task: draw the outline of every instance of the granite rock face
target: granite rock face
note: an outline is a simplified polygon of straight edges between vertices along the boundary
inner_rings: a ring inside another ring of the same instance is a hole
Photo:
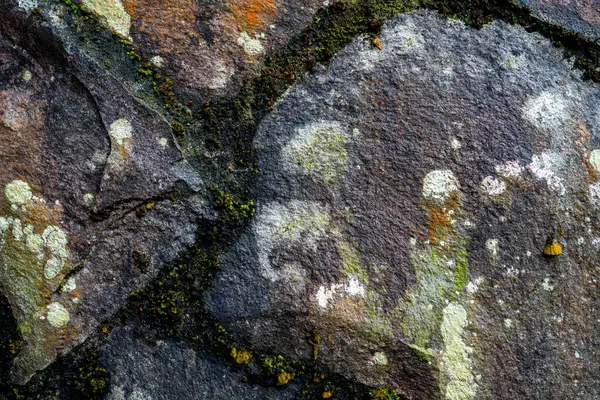
[[[255,140],[263,174],[254,192],[258,207],[256,218],[229,253],[206,298],[206,306],[224,325],[257,346],[309,361],[314,354],[304,335],[317,328],[321,337],[318,359],[333,370],[364,383],[391,386],[413,398],[504,398],[593,397],[598,396],[596,350],[598,312],[594,305],[599,247],[596,154],[598,145],[598,86],[584,82],[550,42],[517,26],[494,22],[477,31],[427,11],[397,16],[383,25],[379,48],[366,39],[359,39],[339,52],[329,66],[307,76],[291,88],[261,124]],[[561,256],[545,256],[543,252],[548,235],[555,235],[564,250]],[[573,379],[579,383],[574,386],[555,384]]]
[[[436,1],[283,1],[17,0],[0,2],[3,16],[0,20],[0,318],[6,319],[0,340],[0,398],[212,399],[365,398],[462,399],[598,398],[598,260],[600,249],[600,87],[574,68],[578,49],[560,48],[527,26],[496,20],[477,29],[429,9],[398,13],[419,6],[435,9]],[[584,36],[587,72],[597,66],[598,7],[590,1],[527,2],[540,26],[546,18]]]

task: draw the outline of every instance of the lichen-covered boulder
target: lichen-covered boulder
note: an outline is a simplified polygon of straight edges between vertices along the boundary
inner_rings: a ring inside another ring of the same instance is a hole
[[[174,260],[181,249],[195,242],[198,220],[214,218],[206,206],[202,179],[183,159],[172,136],[171,128],[162,115],[138,99],[82,48],[60,48],[59,28],[34,30],[23,21],[27,14],[16,8],[6,12],[0,37],[0,60],[3,66],[0,78],[0,241],[0,291],[10,302],[23,342],[13,364],[13,380],[23,383],[54,360],[58,353],[66,353],[87,338],[100,322],[116,312],[126,303],[128,293],[147,284],[165,263]],[[52,41],[54,47],[38,48],[45,41]],[[171,246],[158,246],[167,241]]]
[[[528,33],[522,28],[497,21],[477,30],[427,11],[400,15],[385,23],[377,41],[361,37],[335,55],[330,65],[302,78],[284,95],[260,125],[255,141],[262,174],[252,191],[257,201],[257,216],[231,248],[205,300],[206,309],[227,328],[257,348],[308,361],[314,359],[337,372],[366,384],[390,386],[411,398],[595,398],[600,392],[596,354],[597,291],[600,191],[598,86],[584,81],[563,53],[540,35]]]

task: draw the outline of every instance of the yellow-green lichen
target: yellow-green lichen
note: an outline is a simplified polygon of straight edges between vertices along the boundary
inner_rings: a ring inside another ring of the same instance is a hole
[[[83,5],[95,13],[105,18],[108,26],[114,31],[120,35],[129,38],[130,36],[129,32],[131,21],[131,17],[125,10],[121,1],[119,0],[83,0]]]
[[[462,338],[463,330],[467,323],[467,313],[465,309],[462,305],[452,301],[443,311],[443,320],[441,326],[441,332],[444,344],[440,365],[440,369],[444,376],[444,387],[446,399],[451,400],[470,400],[474,398],[477,390],[477,385],[474,380],[470,356],[472,349],[466,345]]]
[[[70,317],[69,313],[63,305],[57,302],[53,302],[47,306],[47,317],[48,323],[54,327],[61,327],[68,323]]]
[[[429,245],[419,249],[415,247],[411,256],[411,260],[415,269],[416,277],[416,285],[410,289],[406,298],[406,303],[400,306],[404,313],[402,324],[404,333],[418,349],[423,349],[423,353],[428,353],[433,340],[439,337],[439,329],[441,322],[442,311],[448,300],[459,298],[464,287],[468,282],[467,272],[466,249],[460,245],[453,249],[450,244],[446,244],[447,249],[442,249],[438,246]]]
[[[346,276],[355,276],[359,279],[361,283],[367,285],[369,281],[367,271],[361,266],[359,254],[355,247],[345,240],[338,240],[336,243],[337,250],[340,257],[341,267],[342,270]]]
[[[5,188],[5,195],[10,204],[17,207],[22,206],[26,204],[31,200],[33,195],[30,187],[28,183],[21,180],[16,180],[7,184]]]
[[[329,123],[316,123],[299,129],[297,134],[285,147],[282,152],[282,157],[284,164],[288,165],[294,170],[298,170],[305,174],[312,175],[328,183],[335,179],[340,177],[344,170],[348,161],[348,155],[345,148],[345,136],[339,123]]]

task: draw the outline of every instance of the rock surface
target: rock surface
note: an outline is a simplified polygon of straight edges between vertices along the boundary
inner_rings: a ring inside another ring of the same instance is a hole
[[[254,221],[232,249],[206,298],[207,307],[226,327],[261,348],[308,360],[314,355],[305,338],[306,331],[320,330],[319,360],[333,370],[370,385],[389,385],[413,398],[430,398],[441,394],[450,399],[480,398],[597,397],[595,348],[597,311],[591,303],[597,286],[598,200],[595,168],[590,167],[590,156],[598,143],[598,86],[585,83],[550,42],[517,26],[494,22],[477,31],[427,12],[400,15],[383,25],[379,48],[361,38],[339,52],[329,66],[295,84],[260,125],[255,141],[263,173],[254,193],[258,208]],[[564,254],[553,259],[543,255],[546,236],[559,233]],[[553,385],[571,379],[577,380],[578,386]]]
[[[45,398],[169,399],[190,398],[280,399],[305,398],[463,399],[600,398],[598,353],[598,259],[600,248],[600,86],[586,78],[598,78],[598,10],[593,1],[520,1],[532,8],[533,17],[503,1],[473,2],[404,1],[232,0],[227,2],[124,0],[4,0],[0,22],[0,319],[0,399]],[[582,34],[575,49],[548,28],[547,19],[562,26],[563,35]],[[454,11],[463,21],[443,16]]]
[[[600,3],[594,0],[517,0],[518,3],[525,5],[531,8],[534,14],[541,19],[548,20],[556,24],[565,26],[570,30],[577,31],[593,39],[597,39],[600,35]]]

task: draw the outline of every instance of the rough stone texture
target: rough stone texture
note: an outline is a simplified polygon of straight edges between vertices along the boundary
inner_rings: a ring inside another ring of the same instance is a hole
[[[298,391],[289,386],[285,392],[276,388],[265,388],[241,382],[242,374],[240,370],[221,360],[210,358],[172,342],[159,342],[151,345],[135,337],[130,329],[121,329],[112,333],[110,339],[103,352],[103,361],[110,366],[111,378],[111,390],[106,398],[111,400],[134,399],[238,399],[242,400],[295,399]]]
[[[412,398],[427,399],[442,396],[449,399],[486,398],[596,398],[599,394],[597,352],[597,260],[599,250],[597,177],[588,160],[592,151],[600,145],[598,118],[598,85],[583,82],[559,50],[539,35],[527,33],[523,28],[495,21],[478,31],[428,12],[417,12],[397,16],[384,24],[380,37],[381,51],[367,39],[358,39],[338,53],[330,65],[300,80],[281,98],[271,114],[262,121],[255,140],[263,175],[253,192],[258,204],[257,216],[227,256],[211,290],[205,296],[206,307],[224,326],[260,349],[279,352],[294,358],[310,360],[314,351],[305,338],[307,331],[320,330],[319,361],[333,370],[364,383],[388,385]],[[549,234],[563,246],[561,256],[547,257],[542,253]],[[376,362],[379,353],[386,355],[386,366]]]
[[[250,77],[258,72],[263,58],[270,50],[283,45],[309,22],[322,4],[321,0],[287,1],[261,0],[239,0],[223,2],[180,0],[168,2],[152,0],[125,0],[112,6],[119,10],[124,7],[123,14],[131,18],[131,23],[126,32],[107,18],[108,25],[123,35],[132,39],[137,49],[152,62],[154,66],[173,78],[176,86],[189,92],[209,94],[234,89],[233,78]],[[107,12],[99,10],[100,14],[111,15]]]
[[[541,19],[549,21],[556,24],[565,26],[570,30],[577,31],[593,39],[600,37],[600,3],[596,0],[517,0],[517,3],[530,7],[535,15]]]
[[[57,352],[66,352],[86,338],[99,322],[115,313],[125,304],[127,294],[147,284],[164,264],[175,259],[181,249],[195,241],[198,219],[212,218],[205,206],[201,179],[187,167],[172,138],[171,128],[161,115],[140,102],[81,49],[69,52],[51,47],[40,51],[33,42],[41,37],[23,38],[17,23],[5,26],[0,36],[0,56],[3,65],[0,86],[0,188],[0,216],[6,223],[1,231],[0,262],[0,286],[12,307],[25,343],[14,362],[13,374],[16,382],[25,383],[35,371],[45,368],[56,356]],[[45,306],[57,303],[71,315],[67,324],[53,324]],[[78,270],[71,278],[77,288],[67,291],[56,291],[72,269]],[[53,245],[49,229],[54,229],[63,243],[59,260]],[[142,253],[148,262],[144,269],[137,268],[132,261],[133,252]],[[190,194],[177,202],[168,194],[180,188]],[[28,195],[19,197],[10,191],[19,181]],[[142,216],[135,212],[140,206],[145,211]],[[22,14],[16,12],[12,17],[18,21]],[[168,247],[159,245],[166,242],[171,243]]]
[[[392,389],[411,399],[600,398],[598,353],[598,253],[600,249],[600,92],[597,83],[585,82],[562,52],[542,36],[496,20],[479,31],[426,10],[380,19],[417,2],[364,2],[236,0],[226,2],[123,0],[0,0],[0,247],[0,317],[7,320],[0,330],[0,398],[79,398],[103,396],[110,399],[181,398],[291,399],[304,398],[379,398]],[[597,6],[591,1],[530,2],[535,14],[593,38],[597,37]],[[316,65],[351,36],[355,38],[326,65]],[[360,28],[341,26],[351,20]]]

